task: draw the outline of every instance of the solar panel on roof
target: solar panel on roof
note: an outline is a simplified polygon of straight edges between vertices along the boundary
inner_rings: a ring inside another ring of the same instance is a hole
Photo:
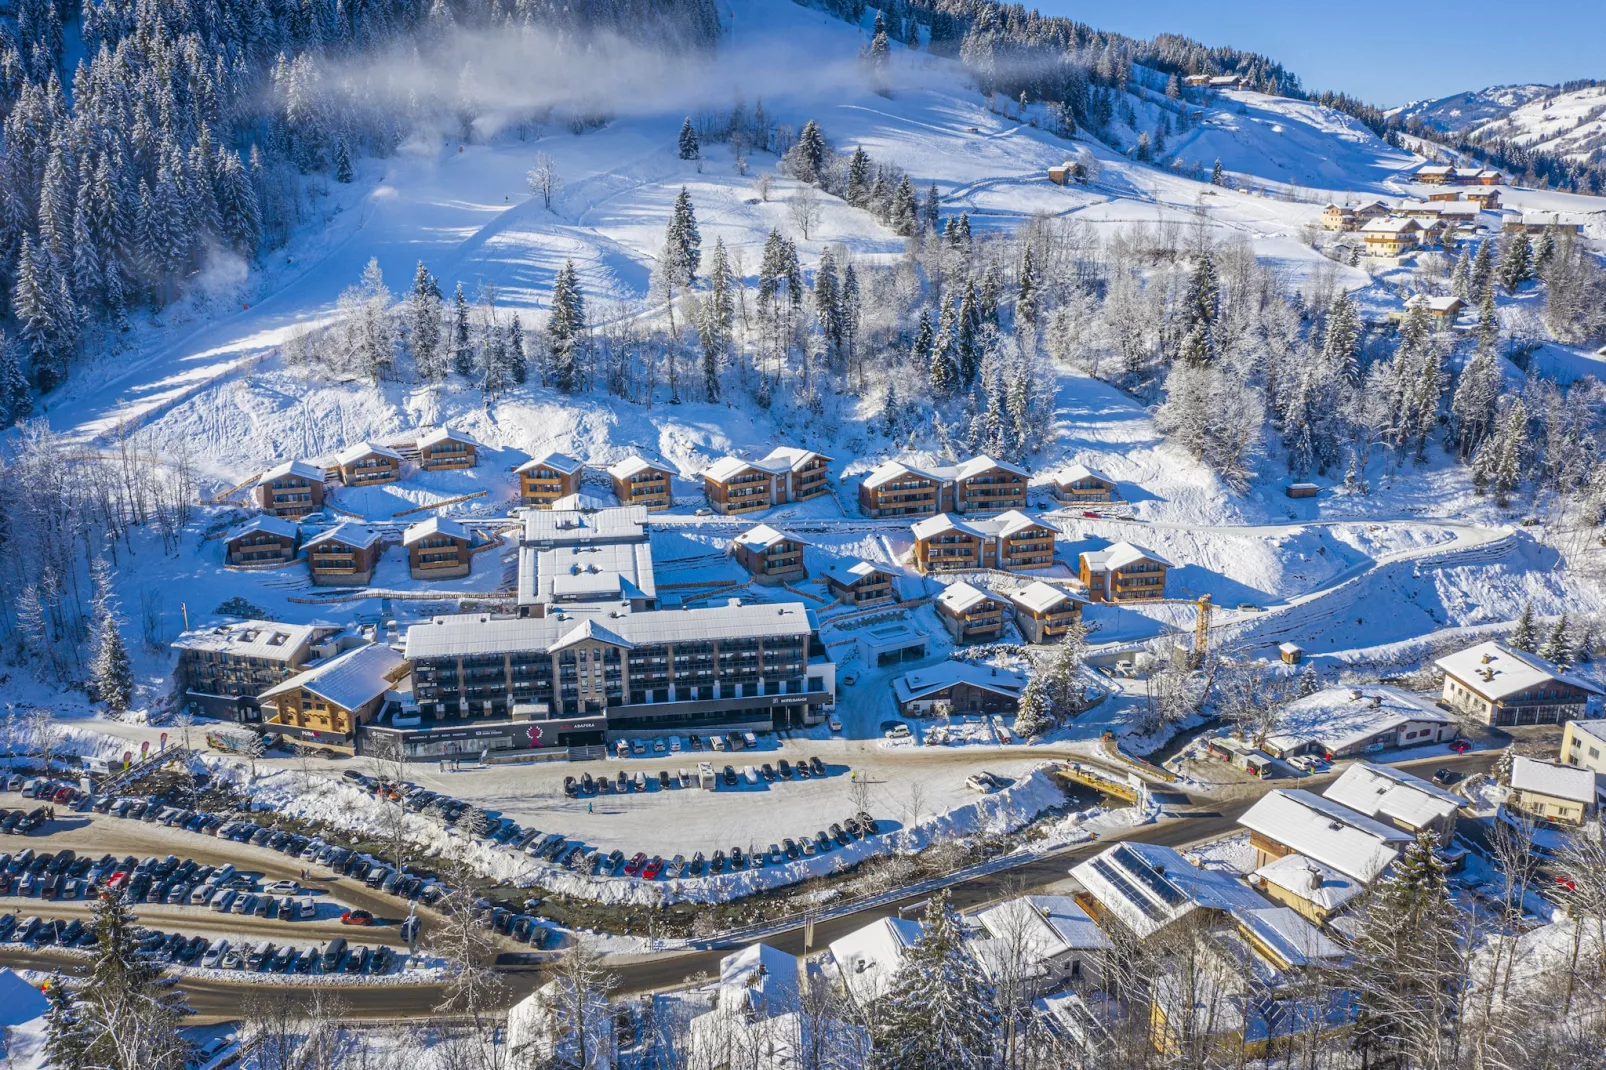
[[[1169,906],[1176,907],[1186,902],[1187,898],[1182,891],[1128,847],[1122,844],[1116,848],[1115,857],[1123,869],[1145,885],[1158,897]]]
[[[1140,909],[1145,916],[1156,922],[1162,921],[1166,918],[1153,903],[1103,857],[1093,859],[1093,868],[1125,898]]]

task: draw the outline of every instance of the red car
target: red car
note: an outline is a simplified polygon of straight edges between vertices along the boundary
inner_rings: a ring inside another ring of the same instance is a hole
[[[1459,754],[1464,754],[1470,750],[1471,745],[1468,741],[1461,739],[1457,739],[1450,742],[1449,749],[1453,752]]]
[[[647,856],[643,853],[638,852],[624,867],[624,871],[625,875],[635,877],[642,871],[643,866],[647,864]]]
[[[57,790],[52,797],[52,803],[62,804],[68,802],[71,798],[74,790],[70,787],[64,787]]]
[[[128,872],[122,871],[118,871],[111,877],[106,886],[108,891],[120,890],[126,888],[130,882],[130,876]]]
[[[347,925],[366,926],[372,924],[375,917],[367,910],[355,909],[343,912],[341,916],[341,923]]]
[[[641,874],[643,879],[652,880],[657,879],[662,872],[664,867],[664,863],[661,856],[654,856],[646,865]]]

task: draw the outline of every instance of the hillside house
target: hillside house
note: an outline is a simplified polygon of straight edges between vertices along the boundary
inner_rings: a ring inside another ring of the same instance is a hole
[[[557,451],[549,451],[526,462],[515,469],[520,481],[520,501],[523,506],[549,510],[556,501],[578,492],[584,465],[582,461]]]
[[[1536,236],[1548,229],[1554,232],[1569,231],[1574,234],[1581,235],[1584,229],[1584,223],[1577,219],[1550,212],[1530,212],[1512,211],[1505,214],[1502,224],[1502,231],[1506,233],[1525,232],[1531,236]]]
[[[1278,713],[1276,730],[1263,741],[1266,751],[1283,759],[1313,753],[1332,761],[1398,748],[1445,742],[1457,736],[1455,717],[1411,693],[1395,687],[1382,685],[1352,688],[1342,687],[1326,688],[1286,704]]]
[[[954,660],[950,660],[934,666],[913,670],[897,678],[893,685],[895,699],[901,712],[910,716],[925,716],[941,711],[957,714],[999,714],[1015,712],[1027,681],[1022,674],[992,666]]]
[[[402,455],[394,450],[369,442],[361,442],[336,454],[335,464],[342,481],[349,486],[363,486],[393,483],[400,479]]]
[[[923,928],[920,922],[896,917],[885,917],[829,943],[830,954],[849,997],[862,1012],[888,993],[909,949],[921,939]]]
[[[264,727],[303,742],[346,751],[354,750],[358,728],[380,715],[389,700],[404,706],[409,665],[402,655],[384,644],[369,644],[333,657],[262,692],[258,697],[264,713]]]
[[[530,1066],[559,1066],[572,1070],[613,1070],[618,1064],[616,1027],[618,1022],[605,992],[595,990],[576,992],[573,980],[558,978],[547,982],[509,1008],[507,1012],[506,1039],[507,1051],[518,1052],[518,1061]]]
[[[999,641],[1003,633],[1003,601],[998,595],[964,582],[959,582],[947,586],[934,602],[938,617],[958,644]]]
[[[1008,597],[1017,625],[1028,643],[1043,644],[1057,642],[1081,621],[1083,603],[1060,588],[1042,581],[1036,581],[1010,593]]]
[[[1503,184],[1504,180],[1502,173],[1493,169],[1472,167],[1474,168],[1457,168],[1452,179],[1454,183],[1460,185],[1490,187]]]
[[[812,499],[829,492],[828,467],[833,459],[817,452],[793,447],[779,447],[759,460],[749,461],[730,456],[719,459],[702,471],[705,493],[711,509],[725,515],[738,515],[765,510],[781,504]]]
[[[1019,511],[1011,511],[988,519],[963,519],[947,513],[917,522],[911,526],[914,539],[913,555],[916,568],[924,574],[981,569],[1016,571],[1050,567],[1054,562],[1056,529]]]
[[[1056,473],[1052,478],[1053,493],[1058,500],[1071,504],[1096,503],[1108,503],[1117,497],[1117,486],[1114,480],[1101,472],[1083,465],[1077,464]]]
[[[1356,812],[1339,803],[1301,789],[1276,789],[1261,798],[1239,818],[1239,824],[1249,829],[1258,867],[1296,853],[1326,865],[1363,885],[1371,885],[1398,856],[1413,835]]]
[[[1035,998],[1101,975],[1103,958],[1115,947],[1109,938],[1072,896],[1028,895],[991,905],[973,915],[981,930],[964,943],[993,984],[1019,984],[1026,998]]]
[[[895,576],[887,570],[862,560],[854,560],[838,563],[824,573],[823,577],[831,594],[847,605],[863,607],[892,603],[895,599]]]
[[[232,566],[265,566],[289,563],[294,560],[299,529],[296,523],[270,514],[263,514],[254,517],[226,534],[223,539],[225,563]]]
[[[734,558],[754,577],[756,582],[768,585],[779,585],[808,578],[804,560],[804,543],[797,536],[762,523],[734,539],[731,547]]]
[[[267,471],[257,480],[252,492],[259,508],[269,515],[284,518],[301,517],[321,509],[325,499],[325,473],[322,468],[301,460],[291,460]]]
[[[1257,869],[1252,877],[1261,893],[1274,902],[1287,906],[1318,926],[1348,908],[1367,888],[1364,884],[1332,868],[1298,853],[1292,853],[1281,856]]]
[[[1360,228],[1367,255],[1381,257],[1397,257],[1418,247],[1423,234],[1423,228],[1417,220],[1406,218],[1373,219]]]
[[[471,468],[477,464],[478,443],[467,435],[444,426],[426,432],[419,436],[417,443],[419,454],[419,467],[426,471],[459,470]]]
[[[1377,199],[1359,206],[1354,209],[1355,218],[1358,226],[1376,219],[1388,218],[1392,211],[1391,205]]]
[[[402,541],[408,555],[410,575],[414,579],[441,579],[465,576],[470,573],[472,536],[462,525],[449,518],[436,516],[409,526],[404,533]]]
[[[307,554],[312,583],[322,586],[365,586],[371,582],[374,570],[382,553],[380,533],[376,529],[346,521],[308,540],[303,544]]]
[[[1586,769],[1600,776],[1606,774],[1606,722],[1569,720],[1565,725],[1560,750],[1560,761],[1572,766]]]
[[[1495,641],[1487,641],[1437,660],[1434,665],[1445,674],[1442,704],[1494,726],[1556,724],[1585,715],[1600,702],[1601,689],[1534,654],[1515,650]]]
[[[1591,770],[1518,755],[1513,760],[1507,806],[1542,821],[1565,826],[1578,826],[1597,812],[1599,794],[1596,776]]]
[[[1406,300],[1405,305],[1407,310],[1420,306],[1424,308],[1435,322],[1441,325],[1453,322],[1467,307],[1466,302],[1454,296],[1416,294]]]
[[[1325,206],[1320,219],[1321,224],[1324,229],[1331,232],[1348,232],[1356,230],[1358,225],[1353,207],[1329,203]]]
[[[905,516],[933,516],[946,512],[966,514],[1025,509],[1030,476],[1026,469],[982,455],[951,466],[917,466],[901,461],[888,461],[875,468],[859,485],[860,514],[874,518]]]
[[[1425,832],[1431,832],[1443,847],[1451,844],[1462,799],[1430,782],[1393,767],[1360,761],[1347,768],[1323,793],[1324,797],[1339,803],[1360,814],[1391,825],[1413,836]]]
[[[632,455],[608,467],[607,473],[612,483],[615,498],[623,506],[641,506],[650,511],[666,511],[672,504],[672,489],[673,473],[668,467],[652,463],[637,455]]]
[[[1485,187],[1466,189],[1461,194],[1466,200],[1477,205],[1482,211],[1495,211],[1500,209],[1500,192],[1496,189]]]
[[[1082,552],[1079,559],[1079,578],[1086,589],[1089,602],[1116,602],[1156,600],[1163,599],[1167,572],[1172,565],[1158,554],[1123,540],[1103,550]]]
[[[1183,77],[1183,85],[1190,88],[1207,87],[1209,84],[1211,76],[1208,74],[1190,74]]]
[[[1419,167],[1413,175],[1415,181],[1424,185],[1444,185],[1451,184],[1455,173],[1455,168],[1448,165],[1428,163]]]
[[[337,628],[256,620],[247,620],[184,632],[171,645],[179,655],[174,679],[182,690],[185,707],[198,715],[250,723],[260,719],[259,693],[296,673],[307,661],[334,654],[334,649],[320,650],[320,644],[337,632]]]

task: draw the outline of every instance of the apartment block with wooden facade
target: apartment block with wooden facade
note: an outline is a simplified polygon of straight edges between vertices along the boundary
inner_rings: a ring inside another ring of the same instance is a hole
[[[1494,726],[1558,724],[1598,712],[1602,693],[1595,685],[1533,654],[1490,640],[1439,659],[1433,664],[1445,674],[1441,704]]]
[[[179,656],[174,680],[182,690],[185,705],[198,715],[253,723],[260,718],[258,694],[289,677],[309,661],[322,655],[317,646],[339,630],[333,627],[287,624],[273,621],[246,620],[186,631],[171,644]]]
[[[865,607],[892,603],[895,599],[895,578],[891,572],[862,560],[838,562],[824,573],[824,579],[831,594],[846,605]]]
[[[621,506],[641,506],[650,511],[667,510],[672,504],[673,472],[666,466],[652,463],[637,455],[633,455],[607,468],[607,473],[611,480],[615,497]]]
[[[307,553],[312,583],[322,586],[365,586],[372,580],[373,572],[382,553],[379,531],[364,525],[347,521],[306,541],[303,546]]]
[[[867,517],[932,516],[942,513],[985,514],[1025,508],[1030,477],[1026,469],[982,455],[952,466],[917,466],[898,460],[883,463],[864,478],[859,487],[860,512]]]
[[[523,506],[548,510],[558,500],[578,492],[584,465],[582,461],[555,451],[550,451],[517,467],[515,471],[520,481],[520,501]]]
[[[1057,500],[1071,504],[1088,503],[1108,503],[1118,496],[1117,483],[1102,472],[1078,463],[1058,472],[1052,478],[1053,493]]]
[[[436,516],[409,526],[404,533],[402,541],[408,555],[410,575],[413,579],[450,578],[465,576],[470,573],[472,536],[461,524],[448,518]]]
[[[305,743],[346,751],[354,750],[358,728],[379,716],[393,692],[398,709],[407,703],[409,664],[403,656],[384,644],[370,644],[345,652],[263,691],[258,697],[264,713],[264,726]]]
[[[964,582],[948,585],[934,601],[938,616],[957,643],[995,642],[1002,638],[1004,623],[1004,601],[1002,597]]]
[[[739,515],[759,512],[781,504],[818,497],[828,491],[828,466],[832,459],[816,452],[792,447],[779,447],[760,460],[750,461],[731,456],[720,458],[701,472],[705,491],[711,509],[725,515]]]
[[[294,560],[299,529],[294,521],[262,513],[224,535],[224,552],[226,564],[233,566],[247,566],[262,567],[289,563]]]
[[[1164,598],[1166,575],[1171,564],[1160,556],[1142,547],[1123,541],[1099,551],[1082,552],[1079,559],[1079,577],[1087,591],[1088,599],[1093,602],[1111,602],[1156,600]]]
[[[447,427],[440,427],[421,434],[417,442],[420,469],[428,471],[472,469],[477,463],[478,443],[467,435]]]
[[[804,560],[804,542],[796,536],[766,524],[761,524],[745,532],[732,541],[732,552],[737,561],[761,584],[778,585],[808,578]]]
[[[1008,597],[1017,625],[1028,643],[1043,644],[1058,642],[1081,621],[1083,603],[1062,589],[1042,581],[1036,581],[1024,587],[1011,592]]]
[[[253,496],[259,508],[269,515],[284,518],[300,517],[322,509],[325,498],[325,473],[322,467],[300,460],[291,460],[269,470],[259,477],[253,489]]]
[[[348,486],[364,486],[392,483],[400,480],[402,459],[401,454],[394,450],[369,442],[364,442],[355,445],[337,454],[335,461],[342,480]]]
[[[982,455],[960,464],[954,482],[954,510],[962,514],[986,514],[1025,509],[1030,476],[1026,469]]]
[[[914,562],[917,569],[925,574],[982,569],[1017,571],[1048,567],[1053,565],[1057,530],[1015,509],[993,518],[963,518],[947,513],[912,524]]]

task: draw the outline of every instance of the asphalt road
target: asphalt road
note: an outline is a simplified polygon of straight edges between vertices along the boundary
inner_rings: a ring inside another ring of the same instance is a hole
[[[957,882],[950,890],[954,904],[963,911],[1003,897],[1050,889],[1067,881],[1069,868],[1117,840],[1131,840],[1180,847],[1214,839],[1232,832],[1239,817],[1264,793],[1281,786],[1320,791],[1338,775],[1331,772],[1317,776],[1252,785],[1260,791],[1222,804],[1195,806],[1159,823],[1133,827],[1092,842],[1068,847],[1006,870],[979,875]],[[442,999],[442,987],[436,983],[338,985],[325,990],[343,1002],[348,1017],[402,1019],[431,1015]],[[712,973],[730,948],[722,947],[613,960],[612,969],[618,981],[617,995],[624,995],[675,986],[698,973]],[[238,1018],[243,1001],[258,992],[287,991],[306,996],[315,986],[223,981],[185,977],[178,981],[200,1023]],[[926,892],[815,923],[811,951],[878,919],[920,906],[930,895]],[[83,960],[62,952],[0,945],[0,965],[40,970],[81,968]],[[1468,774],[1491,768],[1498,752],[1484,751],[1394,763],[1423,777],[1442,767]],[[502,968],[506,985],[500,1001],[511,1004],[534,990],[545,978],[539,966]],[[802,925],[764,938],[764,942],[792,954],[804,953]],[[360,934],[360,942],[370,942],[373,935],[352,929],[344,935]],[[45,907],[32,900],[18,900],[30,907]],[[247,848],[271,858],[282,856]],[[396,901],[379,897],[393,908]]]

